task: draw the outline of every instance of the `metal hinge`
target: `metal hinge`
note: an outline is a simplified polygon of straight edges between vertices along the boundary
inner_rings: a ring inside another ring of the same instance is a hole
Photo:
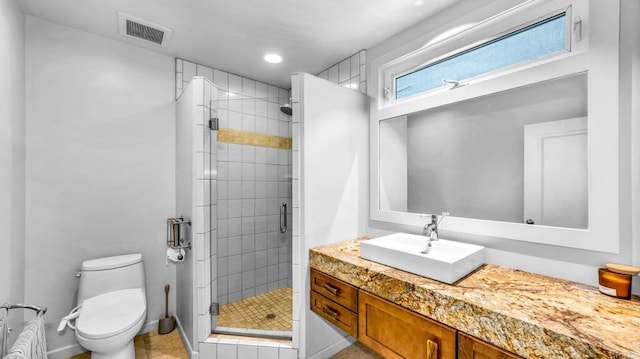
[[[219,314],[219,303],[211,303],[210,307],[209,308],[209,313],[213,316],[218,316]]]
[[[217,118],[210,118],[209,123],[209,128],[212,130],[218,130],[219,126],[219,119]]]

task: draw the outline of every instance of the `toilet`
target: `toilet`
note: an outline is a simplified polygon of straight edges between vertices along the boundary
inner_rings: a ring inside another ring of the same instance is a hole
[[[62,331],[66,326],[75,331],[77,340],[80,345],[91,352],[91,359],[135,359],[133,339],[143,326],[146,316],[145,276],[141,254],[128,254],[124,255],[84,261],[79,272],[80,278],[77,301],[78,306],[62,319],[58,331]],[[75,325],[71,322],[75,319]]]

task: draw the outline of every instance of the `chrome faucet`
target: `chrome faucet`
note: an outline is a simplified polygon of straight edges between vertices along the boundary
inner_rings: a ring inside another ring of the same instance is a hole
[[[430,237],[427,242],[427,245],[424,250],[421,251],[422,254],[428,254],[431,249],[433,241],[439,241],[438,234],[438,226],[442,220],[446,216],[450,214],[447,212],[443,212],[440,216],[433,214],[431,216],[431,222],[426,224],[423,228],[423,235]]]

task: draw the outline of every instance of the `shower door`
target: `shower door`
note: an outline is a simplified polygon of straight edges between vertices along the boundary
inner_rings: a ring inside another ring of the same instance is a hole
[[[290,338],[292,329],[292,275],[291,270],[292,236],[287,224],[291,222],[291,116],[280,111],[280,106],[290,101],[288,91],[269,86],[267,97],[244,96],[237,93],[225,93],[219,89],[218,98],[212,106],[218,118],[216,171],[217,175],[217,188],[212,188],[217,204],[217,229],[216,238],[212,240],[212,250],[216,251],[216,260],[212,261],[212,299],[217,304],[218,314],[212,317],[212,332],[219,333],[285,338]]]

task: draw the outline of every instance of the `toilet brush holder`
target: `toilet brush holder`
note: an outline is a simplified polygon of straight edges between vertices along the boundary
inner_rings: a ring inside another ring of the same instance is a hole
[[[170,288],[169,284],[165,284],[165,315],[160,317],[159,321],[158,334],[167,334],[175,329],[175,317],[169,315],[168,307],[169,293]]]

